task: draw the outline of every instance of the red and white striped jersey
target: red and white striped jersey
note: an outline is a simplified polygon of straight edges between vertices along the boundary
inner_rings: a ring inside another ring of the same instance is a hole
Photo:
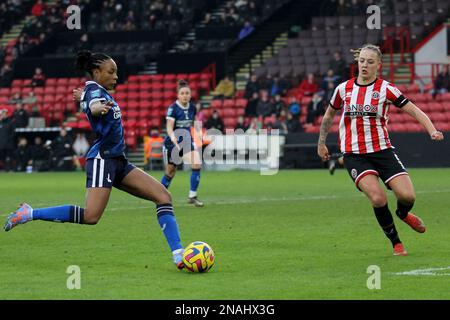
[[[356,78],[353,78],[340,84],[335,90],[330,102],[330,106],[338,111],[342,109],[342,113],[339,125],[339,144],[341,152],[346,153],[365,154],[384,150],[392,147],[389,137],[386,125],[388,119],[387,114],[390,103],[400,108],[404,106],[408,101],[396,86],[382,79],[377,79],[373,82],[367,85],[360,85],[356,83]]]

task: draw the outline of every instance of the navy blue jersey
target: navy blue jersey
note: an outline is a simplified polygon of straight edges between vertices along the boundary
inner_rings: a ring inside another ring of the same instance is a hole
[[[185,130],[187,131],[182,134],[191,138],[191,127],[193,126],[196,114],[196,107],[191,101],[187,107],[182,106],[177,100],[169,106],[167,113],[166,119],[174,119],[174,131],[178,129]],[[165,145],[169,147],[173,144],[168,135],[165,140]],[[178,143],[182,142],[182,137],[180,134],[176,134],[176,136],[179,136]]]
[[[121,156],[125,156],[124,152],[125,148],[124,134],[121,119],[121,112],[119,106],[109,94],[107,90],[100,85],[93,81],[87,81],[81,98],[81,106],[84,113],[86,114],[92,129],[96,133],[97,138],[87,154],[87,159],[98,158],[109,158]],[[112,101],[114,104],[108,112],[107,114],[99,116],[93,116],[90,109],[93,103],[98,102]]]

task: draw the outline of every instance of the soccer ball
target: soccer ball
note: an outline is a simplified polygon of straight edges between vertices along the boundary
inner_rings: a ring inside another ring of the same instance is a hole
[[[209,271],[214,264],[214,253],[211,247],[207,243],[199,241],[196,241],[189,244],[185,249],[182,260],[185,265],[187,270],[198,273],[203,273]]]

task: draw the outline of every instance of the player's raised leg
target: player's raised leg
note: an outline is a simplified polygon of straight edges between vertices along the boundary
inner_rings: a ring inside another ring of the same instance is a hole
[[[394,249],[394,255],[408,255],[403,245],[400,240],[397,230],[396,230],[392,215],[388,207],[387,197],[385,192],[382,188],[378,181],[378,177],[372,174],[368,174],[359,180],[358,186],[365,194],[371,202],[377,220],[384,233],[391,242]]]
[[[65,222],[81,224],[96,224],[100,218],[108,201],[111,190],[107,188],[88,188],[87,195],[86,208],[82,208],[74,205],[66,205],[42,208],[33,208],[25,202],[14,212],[10,214],[7,221],[4,226],[5,232],[10,230],[19,224],[23,224],[29,221],[35,220],[39,220],[64,223]]]
[[[133,170],[129,172],[121,182],[119,189],[120,189],[140,198],[152,201],[156,204],[156,209],[158,221],[172,252],[174,264],[181,270],[184,266],[182,262],[183,247],[181,243],[180,235],[178,225],[175,219],[171,196],[168,190],[158,181],[140,169],[135,167]]]
[[[422,219],[410,212],[415,202],[415,193],[413,185],[409,175],[405,174],[395,176],[392,180],[388,181],[389,186],[395,194],[397,199],[397,208],[396,213],[398,217],[406,223],[414,230],[420,233],[424,233],[426,229],[425,225]]]
[[[197,192],[200,183],[201,161],[199,152],[197,150],[193,150],[185,155],[184,159],[185,163],[191,164],[190,188],[188,199],[188,203],[193,204],[198,207],[203,207],[204,203],[198,199]]]

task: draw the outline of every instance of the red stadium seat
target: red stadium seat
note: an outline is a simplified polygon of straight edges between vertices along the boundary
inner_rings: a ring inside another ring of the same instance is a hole
[[[135,83],[129,83],[128,86],[128,92],[135,91],[139,91],[140,89],[139,84]]]
[[[235,100],[235,107],[238,108],[245,108],[247,105],[247,99],[243,98],[239,98]]]
[[[223,102],[223,107],[226,108],[231,108],[235,106],[235,103],[234,99],[225,99]]]
[[[200,75],[197,73],[192,73],[188,75],[187,79],[191,85],[191,82],[196,81],[200,79]]]
[[[15,88],[20,87],[22,87],[23,81],[22,79],[16,79],[12,81],[11,87]]]
[[[236,112],[234,108],[223,108],[221,114],[222,112],[223,117],[236,117]]]
[[[56,86],[56,84],[57,78],[47,78],[49,79],[45,80],[45,86],[54,86],[52,87]]]
[[[223,105],[223,101],[219,99],[215,99],[211,101],[210,106],[210,107],[215,109],[217,108],[221,108]]]
[[[166,82],[176,82],[177,77],[176,74],[165,74],[163,79],[165,83]]]

